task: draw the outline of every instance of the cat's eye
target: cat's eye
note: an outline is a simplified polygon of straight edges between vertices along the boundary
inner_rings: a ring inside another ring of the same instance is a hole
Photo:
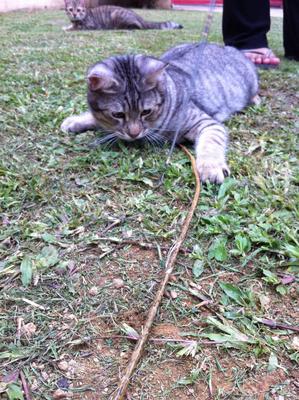
[[[117,119],[125,119],[125,113],[121,112],[114,112],[113,114],[112,112],[112,116]]]
[[[78,7],[77,12],[81,12],[82,10],[83,9],[79,8]]]
[[[146,109],[141,112],[141,116],[147,116],[153,111],[150,109]]]
[[[69,11],[72,12],[73,10],[72,6],[71,8],[70,6]]]

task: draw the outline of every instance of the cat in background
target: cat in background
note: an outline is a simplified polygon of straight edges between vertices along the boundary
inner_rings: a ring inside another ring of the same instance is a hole
[[[177,133],[177,144],[186,139],[195,143],[196,161],[201,180],[220,183],[229,175],[229,168],[226,161],[226,150],[228,142],[228,133],[223,123],[233,114],[240,111],[250,104],[258,102],[258,79],[255,65],[235,48],[213,44],[200,43],[180,45],[172,48],[159,58],[139,54],[110,57],[90,67],[87,74],[88,92],[87,96],[89,111],[80,115],[67,117],[62,124],[61,129],[66,132],[79,133],[89,130],[101,130],[107,134],[97,140],[97,144],[121,139],[129,142],[142,139],[154,144],[171,142]]]
[[[91,8],[100,6],[105,5],[111,5],[129,8],[137,8],[160,9],[171,9],[172,7],[171,0],[85,0],[85,3],[87,7]]]
[[[72,24],[68,27],[64,28],[64,30],[101,30],[124,29],[160,29],[164,30],[173,29],[182,29],[181,25],[171,21],[159,22],[146,21],[140,16],[132,10],[115,6],[105,5],[94,8],[86,8],[84,0],[65,0],[65,10]]]

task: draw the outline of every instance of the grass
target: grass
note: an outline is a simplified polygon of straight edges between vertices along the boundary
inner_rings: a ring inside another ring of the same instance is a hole
[[[170,167],[165,171],[166,148],[161,150],[121,144],[111,149],[101,148],[90,150],[87,145],[95,138],[92,132],[69,138],[58,128],[65,117],[86,108],[84,75],[88,65],[112,54],[136,52],[158,55],[174,44],[197,40],[205,14],[192,12],[165,12],[141,11],[149,19],[171,19],[184,23],[185,29],[179,32],[85,32],[64,34],[61,29],[67,22],[63,12],[9,13],[1,16],[0,149],[0,203],[2,224],[0,230],[0,399],[22,399],[20,370],[30,385],[33,399],[51,399],[59,387],[77,399],[108,399],[118,381],[120,369],[124,368],[133,347],[132,341],[120,338],[124,322],[140,333],[158,283],[162,276],[166,250],[176,238],[193,193],[193,179],[189,163],[182,151],[176,150]],[[201,198],[188,239],[158,316],[152,337],[164,338],[163,343],[151,341],[135,375],[130,390],[131,399],[214,399],[297,399],[299,347],[296,332],[284,329],[273,329],[262,323],[262,318],[293,326],[299,325],[298,300],[298,163],[296,150],[298,130],[298,63],[283,60],[280,69],[260,73],[262,104],[232,118],[227,125],[232,136],[228,157],[232,174],[221,186],[206,185],[202,189]],[[281,20],[274,18],[269,38],[272,48],[282,57]],[[217,14],[212,27],[211,41],[221,42],[220,18]],[[155,184],[162,172],[166,172],[164,184],[156,189]],[[154,249],[139,247],[139,241],[153,243]],[[134,241],[136,245],[115,243],[115,239]],[[201,344],[202,340],[216,342],[210,346]],[[206,307],[200,304],[204,299],[212,301]]]

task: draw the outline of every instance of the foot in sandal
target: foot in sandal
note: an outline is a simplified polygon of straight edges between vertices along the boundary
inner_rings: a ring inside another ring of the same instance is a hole
[[[256,49],[251,49],[241,50],[244,55],[254,63],[257,67],[267,69],[272,68],[276,68],[278,67],[280,63],[280,59],[275,55],[271,49],[267,48],[258,48]]]

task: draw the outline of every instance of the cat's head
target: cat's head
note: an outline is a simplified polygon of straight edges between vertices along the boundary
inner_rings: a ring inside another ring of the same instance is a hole
[[[167,64],[155,58],[141,55],[132,55],[130,56],[123,56],[113,57],[96,64],[89,69],[87,74],[88,90],[88,101],[90,109],[101,126],[109,132],[113,132],[120,138],[127,141],[130,141],[146,137],[150,139],[151,132],[157,127],[157,122],[163,110],[163,105],[165,101],[165,88],[166,84],[165,71]]]
[[[65,9],[66,13],[71,21],[72,22],[76,22],[84,20],[86,16],[86,12],[87,12],[84,0],[65,0]]]

